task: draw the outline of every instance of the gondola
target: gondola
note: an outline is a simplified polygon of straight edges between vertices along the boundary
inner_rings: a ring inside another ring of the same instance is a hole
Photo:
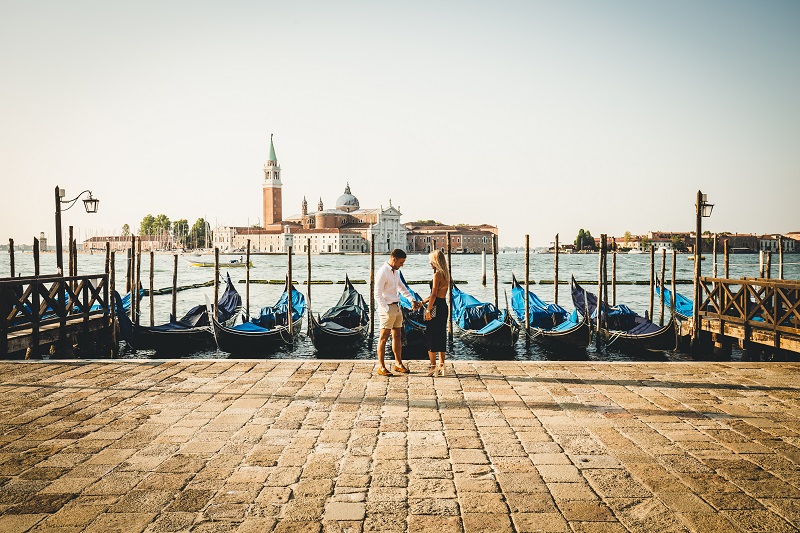
[[[286,345],[290,345],[295,341],[288,328],[288,302],[289,286],[291,286],[292,302],[292,332],[295,337],[300,333],[303,318],[306,308],[306,303],[303,294],[295,289],[287,280],[287,287],[274,306],[262,308],[256,317],[243,317],[243,323],[231,326],[221,323],[217,318],[212,316],[214,335],[219,350],[230,354],[246,356],[258,356],[267,355]]]
[[[534,292],[528,291],[529,323],[529,331],[530,339],[536,342],[553,348],[578,352],[585,350],[589,343],[591,335],[591,329],[587,319],[576,311],[570,313],[557,304],[546,304]],[[525,330],[525,288],[521,286],[512,273],[512,297],[511,301],[512,311],[518,324]]]
[[[368,336],[370,315],[368,305],[362,296],[354,287],[346,275],[344,290],[337,304],[329,309],[320,317],[315,317],[309,308],[308,333],[316,350],[323,353],[333,353],[345,355],[352,355],[352,350],[362,344]]]
[[[455,326],[460,332],[460,338],[466,343],[477,347],[510,349],[515,345],[519,336],[519,327],[509,314],[508,310],[499,310],[493,303],[481,302],[472,296],[461,291],[454,283],[452,289],[452,314]]]
[[[403,357],[427,354],[427,346],[425,336],[426,326],[424,318],[424,308],[422,307],[415,311],[412,309],[412,304],[402,293],[398,293],[399,299],[399,304],[403,317]],[[398,270],[401,283],[406,287],[413,296],[415,301],[423,301],[419,294],[411,289],[404,278],[402,272]]]
[[[677,341],[674,317],[670,318],[669,322],[663,326],[656,325],[646,317],[642,317],[623,304],[610,307],[601,320],[605,325],[601,328],[599,333],[605,341],[607,348],[613,347],[622,352],[640,353],[652,351],[675,350]],[[574,305],[578,312],[591,319],[596,319],[597,305],[597,296],[580,286],[572,276],[571,283],[571,292]]]
[[[118,320],[123,339],[135,350],[153,350],[160,355],[165,356],[181,355],[214,347],[214,340],[207,305],[198,305],[189,310],[181,319],[177,320],[171,315],[169,323],[153,326],[145,326],[133,323],[124,310],[124,300],[115,292]],[[241,309],[241,298],[235,289],[229,275],[226,280],[226,288],[218,303],[220,316],[225,320],[234,321]]]
[[[674,315],[680,322],[691,320],[693,313],[693,301],[677,292],[675,294],[675,310]],[[657,295],[664,300],[664,304],[666,308],[671,308],[671,290],[664,287],[662,292],[661,282],[657,280],[657,282],[655,290]]]

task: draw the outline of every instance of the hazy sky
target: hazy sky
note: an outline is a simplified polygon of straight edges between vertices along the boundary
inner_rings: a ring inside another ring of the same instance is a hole
[[[313,210],[320,198],[331,208],[348,182],[363,207],[400,206],[404,221],[433,218],[448,223],[489,223],[499,225],[501,245],[520,245],[528,232],[534,245],[545,245],[559,231],[562,241],[572,241],[580,227],[596,234],[694,229],[694,194],[701,188],[717,206],[703,229],[740,232],[800,232],[800,1],[592,1],[214,2],[0,1],[0,239],[29,243],[41,230],[53,239],[54,186],[61,185],[70,198],[89,188],[100,200],[100,213],[88,216],[80,205],[63,215],[64,227],[118,233],[125,222],[135,228],[146,213],[240,225],[260,220],[262,171],[273,132],[283,180],[284,215],[298,213],[304,194]]]

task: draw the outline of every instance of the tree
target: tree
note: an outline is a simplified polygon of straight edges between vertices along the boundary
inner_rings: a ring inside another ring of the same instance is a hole
[[[161,235],[170,231],[171,227],[171,223],[168,217],[163,214],[159,214],[154,220],[152,226],[152,235]]]
[[[630,231],[625,231],[624,236],[624,243],[625,247],[628,247],[628,245],[632,240],[632,235]]]
[[[173,224],[173,230],[176,242],[179,243],[186,244],[186,239],[188,235],[189,231],[188,219],[178,219]]]
[[[153,231],[153,226],[155,219],[151,214],[147,214],[142,220],[140,224],[138,234],[141,236],[147,235],[151,235]]]
[[[640,240],[640,248],[643,252],[645,249],[649,249],[651,241],[649,237],[645,235],[643,235]]]
[[[682,238],[678,235],[673,235],[670,237],[673,247],[673,249],[679,252],[683,252],[686,251],[686,247],[685,243]]]
[[[194,224],[191,229],[190,236],[190,242],[193,248],[204,248],[208,246],[207,237],[206,222],[201,216]]]
[[[579,251],[585,249],[592,250],[596,249],[595,243],[594,239],[589,230],[580,229],[574,243],[575,246]]]
[[[122,235],[123,237],[127,237],[130,236],[130,227],[127,223],[122,226]]]

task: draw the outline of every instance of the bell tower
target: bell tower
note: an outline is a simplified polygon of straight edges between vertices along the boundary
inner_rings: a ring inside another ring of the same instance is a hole
[[[269,159],[264,167],[263,194],[263,224],[265,228],[273,224],[279,223],[282,219],[282,184],[280,176],[281,170],[276,157],[271,133],[270,140],[270,148]]]

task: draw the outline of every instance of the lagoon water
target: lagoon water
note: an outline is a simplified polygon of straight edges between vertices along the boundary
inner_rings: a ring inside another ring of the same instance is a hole
[[[311,255],[312,280],[332,280],[333,284],[311,284],[311,310],[319,315],[336,303],[342,291],[341,281],[348,275],[352,281],[362,280],[367,283],[355,285],[368,301],[370,255]],[[482,256],[453,254],[452,259],[453,280],[466,282],[459,288],[481,300],[494,301],[492,257],[487,254],[487,285],[481,285]],[[481,352],[459,342],[456,334],[452,352],[447,355],[454,359],[496,359],[541,360],[562,359],[560,354],[551,352],[535,344],[526,349],[523,335],[512,353]],[[510,301],[512,271],[521,283],[525,275],[525,253],[499,253],[497,263],[500,307],[505,307],[506,295]],[[559,259],[559,279],[566,282],[572,274],[579,280],[597,280],[598,255],[594,254],[560,254]],[[539,284],[540,280],[553,280],[553,254],[530,254],[530,289],[546,302],[553,302],[553,284]],[[283,255],[253,255],[250,276],[252,280],[284,280],[287,270],[287,257]],[[617,254],[617,281],[649,281],[649,254]],[[213,262],[213,256],[179,255],[178,270],[178,286],[212,281],[214,268],[189,266],[194,261]],[[411,287],[425,297],[429,292],[427,283],[432,274],[425,255],[410,254],[402,270],[406,280],[427,281]],[[617,285],[617,303],[623,303],[643,315],[649,304],[649,285]],[[282,292],[282,285],[254,284],[250,285],[250,308],[254,312],[262,306],[274,304]],[[193,306],[213,300],[213,286],[178,292],[177,308],[179,317]],[[758,276],[758,254],[730,255],[730,274],[732,278]],[[154,287],[158,289],[172,286],[173,254],[156,253],[154,263]],[[296,346],[268,357],[315,358],[316,354],[309,338],[302,334]],[[293,275],[297,289],[307,294],[307,255],[297,253],[293,258]],[[79,274],[102,273],[104,253],[78,255]],[[240,255],[222,255],[220,259],[222,276],[229,272],[244,300],[245,292],[245,268],[225,268],[224,263]],[[154,296],[155,324],[168,322],[171,305],[171,294]],[[784,258],[784,278],[800,280],[800,254],[786,254]],[[33,254],[17,252],[15,256],[16,275],[33,275]],[[688,254],[679,254],[677,258],[676,279],[692,280],[693,264]],[[116,287],[124,290],[126,262],[125,253],[116,255]],[[633,360],[628,356],[617,353],[597,353],[591,348],[586,352],[589,360]],[[44,252],[41,256],[41,274],[56,273],[56,254]],[[144,288],[149,286],[150,254],[142,254],[141,281]],[[568,285],[560,285],[558,303],[569,310],[573,309]],[[150,310],[149,297],[142,299],[141,324],[149,325]],[[712,254],[706,254],[701,267],[704,276],[713,274]],[[224,352],[210,351],[195,354],[190,357],[217,358],[229,357]],[[690,356],[680,353],[665,353],[660,360],[689,360]],[[359,359],[374,359],[374,353],[365,347],[351,357]],[[692,284],[679,284],[676,291],[691,298]],[[0,278],[9,276],[9,263],[7,259],[0,263]],[[140,351],[123,356],[142,358],[155,356],[152,352]],[[671,280],[671,253],[666,256],[666,280]],[[387,255],[376,255],[376,268],[387,259]],[[661,253],[656,253],[656,273],[660,273]],[[718,255],[718,274],[722,276],[723,256]],[[773,254],[773,276],[777,277],[777,255]],[[658,320],[659,306],[656,298],[654,316]],[[596,283],[585,287],[596,293]],[[611,256],[608,262],[610,282]]]

